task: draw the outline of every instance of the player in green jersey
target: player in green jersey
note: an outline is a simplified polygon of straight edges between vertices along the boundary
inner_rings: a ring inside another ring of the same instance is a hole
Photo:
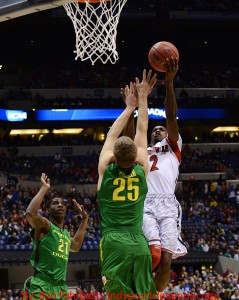
[[[156,294],[152,273],[152,259],[148,244],[142,230],[144,201],[147,191],[146,176],[149,170],[149,166],[147,158],[147,139],[148,117],[148,108],[147,97],[151,92],[157,80],[155,75],[152,76],[152,70],[147,73],[144,69],[142,81],[137,78],[134,84],[131,82],[124,90],[126,107],[120,116],[116,119],[108,133],[100,155],[98,169],[99,176],[98,185],[98,196],[101,225],[102,238],[100,244],[100,256],[102,279],[109,299],[128,299],[132,298],[153,299]],[[131,114],[138,105],[138,119],[134,141],[128,137],[123,136],[119,137],[123,130]]]
[[[65,282],[66,276],[68,259],[70,251],[77,252],[80,250],[84,237],[87,225],[88,215],[83,206],[78,204],[74,198],[73,201],[76,211],[82,215],[82,223],[72,239],[69,233],[67,230],[63,229],[64,219],[67,207],[63,198],[53,198],[49,206],[49,220],[38,213],[45,195],[50,187],[50,180],[45,173],[42,173],[41,178],[42,185],[39,191],[32,200],[29,205],[26,212],[26,217],[28,221],[33,228],[31,232],[31,236],[33,240],[34,246],[33,252],[30,259],[30,262],[34,270],[34,275],[27,279],[24,284],[23,299],[43,299],[70,299],[70,294],[68,298],[68,289]]]

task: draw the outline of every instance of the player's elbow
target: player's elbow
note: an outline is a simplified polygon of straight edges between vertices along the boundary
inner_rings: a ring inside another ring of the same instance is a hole
[[[26,219],[30,222],[32,220],[33,220],[36,215],[36,213],[32,212],[32,211],[27,209],[26,213],[25,214]]]
[[[73,247],[71,247],[70,251],[73,252],[79,252],[80,249]]]
[[[37,218],[38,214],[37,211],[27,208],[25,215],[25,216],[28,221],[33,220],[36,218]]]
[[[81,247],[81,244],[77,244],[74,249],[74,252],[79,252]]]
[[[31,211],[27,210],[25,214],[25,216],[28,220],[28,218],[32,218],[33,215]]]

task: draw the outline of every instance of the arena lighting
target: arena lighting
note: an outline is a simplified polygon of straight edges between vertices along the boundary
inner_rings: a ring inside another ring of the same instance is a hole
[[[48,134],[49,132],[49,130],[47,129],[13,129],[10,131],[10,135],[12,136],[19,135],[26,135],[43,134]]]
[[[214,132],[235,132],[239,131],[239,127],[235,126],[220,126],[215,128],[211,131]]]
[[[83,128],[66,128],[64,129],[53,129],[52,133],[55,134],[79,134],[85,129]]]

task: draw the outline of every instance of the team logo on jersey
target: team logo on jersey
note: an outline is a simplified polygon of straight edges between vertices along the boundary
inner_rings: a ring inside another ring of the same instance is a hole
[[[149,155],[153,154],[154,153],[160,153],[164,154],[168,152],[169,152],[169,147],[167,144],[162,146],[157,146],[149,147],[147,150]]]
[[[123,171],[119,171],[119,176],[122,177],[128,177],[126,178],[132,177],[136,177],[136,174],[134,170],[132,170],[132,172],[128,175],[126,175]]]

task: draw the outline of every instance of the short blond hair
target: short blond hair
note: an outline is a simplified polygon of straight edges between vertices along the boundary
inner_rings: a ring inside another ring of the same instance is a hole
[[[128,168],[133,166],[136,160],[137,154],[137,148],[134,142],[131,138],[124,136],[122,136],[116,140],[114,147],[113,152],[116,162],[120,168],[121,167],[124,168]]]

